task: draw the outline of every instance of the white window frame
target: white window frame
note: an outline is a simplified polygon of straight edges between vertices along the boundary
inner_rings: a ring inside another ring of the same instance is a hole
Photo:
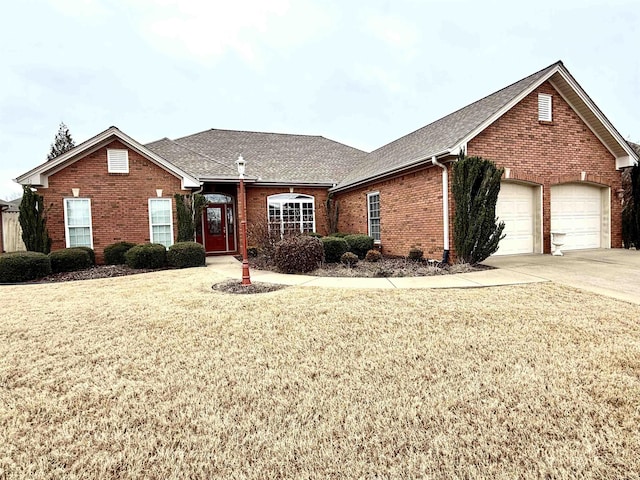
[[[69,197],[63,199],[64,220],[65,232],[65,243],[67,248],[71,248],[70,229],[77,228],[89,228],[90,243],[89,247],[93,249],[93,240],[92,221],[91,198],[85,198]],[[89,221],[88,225],[76,225],[70,226],[68,220],[69,220],[68,207],[68,202],[87,202],[89,211]]]
[[[538,120],[541,121],[551,122],[553,117],[552,112],[552,95],[546,94],[538,94]]]
[[[271,206],[279,208],[280,235],[284,237],[285,231],[284,210],[284,206],[288,204],[297,204],[300,211],[300,216],[298,229],[300,233],[305,233],[304,225],[310,221],[304,221],[303,209],[303,205],[311,205],[312,209],[312,228],[311,232],[316,232],[316,218],[315,197],[310,195],[293,193],[284,193],[267,196],[267,219],[270,230],[272,227],[272,223],[270,212],[270,208]],[[290,224],[293,222],[288,222],[286,223]]]
[[[107,149],[107,155],[108,173],[129,174],[129,158],[127,149]]]
[[[169,245],[165,245],[166,249],[174,243],[173,218],[173,204],[171,198],[159,198],[149,198],[148,203],[149,228],[150,236],[150,243],[161,243],[154,240],[153,227],[156,226],[170,226],[170,241]],[[168,203],[169,207],[169,217],[170,221],[168,224],[162,223],[154,224],[152,218],[152,208],[151,206],[153,202],[159,202]]]
[[[374,238],[374,244],[381,244],[381,221],[380,198],[380,191],[375,192],[371,192],[367,194],[367,217],[368,231],[368,235]],[[372,198],[377,197],[378,211],[378,217],[372,217],[371,212]],[[372,220],[378,220],[378,232],[380,238],[376,239],[372,231]]]

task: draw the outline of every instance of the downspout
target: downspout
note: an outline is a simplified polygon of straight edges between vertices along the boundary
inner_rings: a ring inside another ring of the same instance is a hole
[[[431,160],[433,165],[442,168],[442,198],[443,204],[442,208],[443,214],[443,239],[444,247],[442,263],[447,264],[449,260],[450,243],[449,238],[449,206],[448,183],[448,168],[437,160],[436,156],[433,156]]]

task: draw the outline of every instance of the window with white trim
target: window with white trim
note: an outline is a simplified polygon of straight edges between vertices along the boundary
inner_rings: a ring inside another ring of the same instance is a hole
[[[92,230],[91,207],[90,199],[86,198],[64,198],[64,205],[65,233],[66,247],[77,247],[81,246],[93,248]]]
[[[280,231],[282,236],[294,233],[315,232],[315,206],[314,197],[309,195],[290,193],[292,194],[280,194],[268,196],[267,202],[269,229],[272,231]]]
[[[545,121],[552,122],[552,96],[547,94],[538,94],[538,105],[539,121]]]
[[[108,173],[129,173],[129,163],[128,150],[124,149],[107,149],[107,153]]]
[[[381,238],[380,231],[380,196],[379,192],[373,192],[368,194],[367,195],[368,225],[368,234],[373,238],[376,243],[380,243]]]
[[[168,248],[173,244],[173,229],[172,200],[169,198],[149,198],[149,205],[150,238],[152,243],[159,243]]]

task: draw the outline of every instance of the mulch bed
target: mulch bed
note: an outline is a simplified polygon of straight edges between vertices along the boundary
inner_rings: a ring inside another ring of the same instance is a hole
[[[252,294],[273,292],[287,287],[286,285],[282,285],[260,282],[253,282],[249,285],[242,285],[241,281],[231,279],[231,280],[224,281],[213,285],[211,289],[225,293],[240,294]]]
[[[133,269],[125,265],[100,265],[88,269],[70,272],[63,272],[46,276],[26,283],[50,283],[71,281],[106,278],[125,276],[162,270],[167,269]]]

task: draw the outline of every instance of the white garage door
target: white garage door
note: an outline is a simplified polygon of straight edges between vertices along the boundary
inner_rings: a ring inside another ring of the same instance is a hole
[[[534,253],[534,188],[526,185],[514,183],[502,182],[496,207],[496,216],[506,224],[503,232],[506,236],[501,241],[496,255]]]
[[[562,250],[569,250],[595,248],[601,247],[602,205],[602,189],[591,185],[573,184],[551,186],[551,232],[566,232],[566,239]]]

